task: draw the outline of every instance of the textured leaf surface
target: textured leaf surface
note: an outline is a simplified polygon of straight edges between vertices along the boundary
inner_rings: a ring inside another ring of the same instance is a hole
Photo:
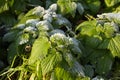
[[[92,78],[94,74],[94,71],[92,66],[90,65],[85,65],[85,72],[86,76],[88,76]]]
[[[0,13],[1,13],[9,9],[8,3],[4,0],[0,0]]]
[[[96,30],[96,21],[87,21],[85,22],[84,22],[77,26],[76,30],[80,31],[81,36],[82,35],[86,35],[91,36],[97,34],[98,34]]]
[[[98,0],[86,0],[88,8],[89,8],[92,14],[96,14],[98,11],[100,7],[100,1]],[[89,11],[89,13],[90,13],[90,12]]]
[[[12,31],[7,33],[6,33],[3,38],[3,42],[4,41],[10,42],[16,40],[16,38],[18,31]]]
[[[117,36],[111,39],[108,46],[108,50],[109,48],[113,56],[117,56],[120,57],[120,44],[119,46],[120,42],[120,35],[117,35]]]
[[[8,48],[8,52],[7,59],[10,65],[13,60],[16,55],[17,57],[18,50],[17,52],[18,48],[17,50],[18,47],[16,43],[12,43]]]
[[[112,58],[111,54],[107,53],[105,55],[99,58],[96,66],[96,72],[99,74],[106,74],[111,70],[113,61]]]
[[[75,79],[71,77],[73,76],[67,71],[62,68],[59,67],[55,69],[55,73],[57,78],[57,80],[73,80]]]
[[[105,0],[106,5],[109,7],[113,6],[118,3],[120,2],[120,0]]]
[[[80,15],[82,15],[84,13],[84,9],[81,3],[77,3],[77,9]]]
[[[52,70],[53,70],[56,65],[61,59],[61,55],[58,53],[54,54],[48,55],[48,57],[47,57],[41,61],[41,66],[43,75],[44,75]]]
[[[91,47],[91,48],[95,48],[98,47],[99,43],[100,45],[102,41],[100,37],[98,36],[94,37],[86,37],[85,40],[85,45]]]
[[[49,47],[50,47],[50,44],[47,38],[45,37],[41,37],[37,39],[36,39],[33,45],[30,57],[29,58],[29,64],[36,62],[36,60],[40,60],[39,59],[41,60],[47,55]]]
[[[71,0],[58,0],[57,2],[59,6],[62,13],[65,14],[71,14],[74,18],[75,15],[77,6],[76,3]]]

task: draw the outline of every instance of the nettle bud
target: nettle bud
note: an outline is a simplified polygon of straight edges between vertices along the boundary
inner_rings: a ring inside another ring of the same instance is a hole
[[[32,46],[30,45],[26,45],[25,47],[25,51],[28,52],[30,52],[32,48]]]

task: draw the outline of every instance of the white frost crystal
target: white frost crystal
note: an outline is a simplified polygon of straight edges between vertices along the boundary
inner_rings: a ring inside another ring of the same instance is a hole
[[[69,38],[70,45],[71,44],[73,44],[75,46],[79,46],[78,41],[74,38]]]
[[[56,33],[52,35],[51,34],[50,40],[53,42],[58,44],[59,45],[65,45],[65,44],[67,40],[67,39],[66,35],[65,35],[61,33]]]
[[[58,33],[65,35],[64,31],[63,31],[59,29],[56,29],[52,31],[51,30],[50,35],[52,35]]]
[[[99,17],[97,18],[104,19],[108,19],[110,21],[116,21],[114,22],[120,21],[120,13],[104,13],[100,15],[96,15]]]
[[[41,17],[44,15],[45,11],[43,7],[39,6],[35,8],[33,13],[31,13]]]
[[[24,30],[24,32],[29,32],[34,33],[34,31],[38,30],[34,27],[30,26],[28,28],[27,26]]]
[[[41,21],[36,24],[36,27],[40,30],[47,30],[45,31],[49,30],[52,30],[53,28],[51,24],[46,20],[42,21]]]
[[[59,33],[56,33],[50,36],[52,37],[49,38],[53,39],[53,38],[57,39],[57,40],[66,38],[67,37],[63,34]]]
[[[47,13],[43,16],[44,21],[45,20],[49,20],[47,21],[52,22],[52,18],[51,14]]]
[[[39,20],[37,19],[30,19],[26,21],[26,24],[29,26],[35,26],[37,22],[38,24]]]
[[[55,12],[57,9],[57,4],[53,4],[48,8],[53,12]]]
[[[24,29],[25,28],[25,24],[20,24],[15,27],[19,29]]]

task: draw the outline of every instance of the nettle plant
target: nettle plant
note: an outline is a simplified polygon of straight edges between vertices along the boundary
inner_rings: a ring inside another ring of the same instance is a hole
[[[76,31],[80,31],[79,32],[77,36],[77,37],[82,43],[85,48],[83,56],[83,60],[85,65],[85,67],[87,71],[86,75],[93,77],[95,75],[104,76],[102,77],[107,77],[109,76],[109,72],[111,71],[113,64],[115,60],[115,58],[120,58],[120,44],[119,46],[120,40],[120,13],[104,13],[100,15],[97,16],[99,17],[94,20],[88,21],[87,21],[80,24],[76,29]],[[87,52],[86,50],[87,48]]]
[[[40,79],[47,80],[61,80],[59,79],[70,80],[81,79],[83,78],[88,79],[85,75],[83,69],[83,68],[77,59],[80,58],[80,57],[82,53],[80,47],[79,49],[79,44],[80,42],[76,39],[74,38],[74,34],[71,29],[71,23],[64,17],[60,14],[56,14],[57,6],[56,4],[52,4],[49,8],[50,9],[45,10],[44,8],[40,6],[36,7],[28,12],[21,20],[18,24],[11,29],[8,33],[7,32],[2,40],[10,43],[10,45],[8,48],[8,61],[11,66],[10,67],[5,73],[1,74],[2,78],[3,79],[7,78],[10,79],[17,77],[16,79],[19,80],[42,80]],[[7,73],[7,77],[5,77],[6,75]],[[63,30],[61,29],[64,28]]]

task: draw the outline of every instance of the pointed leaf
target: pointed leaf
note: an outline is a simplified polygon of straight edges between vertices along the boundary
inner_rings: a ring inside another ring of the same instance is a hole
[[[105,55],[99,58],[96,66],[96,72],[101,75],[104,74],[106,74],[110,71],[112,67],[113,59],[110,53],[106,53]]]
[[[35,63],[36,61],[40,59],[41,61],[45,56],[46,58],[46,56],[48,52],[49,47],[50,49],[50,44],[47,38],[45,37],[41,37],[37,39],[36,39],[33,45],[30,57],[29,58],[29,64]]]
[[[82,15],[84,13],[84,9],[82,4],[81,3],[77,3],[77,9],[80,15]]]
[[[117,36],[111,39],[108,46],[108,50],[109,48],[111,52],[114,57],[116,57],[114,56],[120,57],[120,44],[119,46],[120,42],[120,35],[117,35]]]
[[[90,65],[85,65],[85,71],[84,71],[86,76],[89,76],[91,79],[94,75],[94,70],[92,66]]]
[[[3,42],[4,41],[10,42],[16,40],[17,35],[18,31],[12,31],[7,33],[6,33],[3,38]]]
[[[105,0],[106,5],[109,7],[113,6],[120,2],[120,0]]]
[[[0,13],[5,12],[3,11],[9,10],[9,8],[8,3],[4,0],[0,0]]]
[[[13,62],[14,57],[18,55],[17,53],[18,53],[17,49],[18,51],[17,47],[18,47],[16,43],[15,42],[11,44],[10,45],[8,48],[8,52],[7,59],[9,64],[11,64],[12,60]]]
[[[100,8],[100,0],[86,0],[87,5],[89,9],[91,12],[88,13],[96,14],[99,10]]]
[[[70,14],[74,17],[76,12],[77,4],[71,0],[58,0],[57,3],[60,8],[60,9],[63,15],[64,14],[65,15],[66,14]]]
[[[53,70],[56,65],[60,60],[61,62],[61,57],[62,57],[59,53],[55,53],[55,54],[48,55],[48,57],[47,57],[41,61],[41,66],[43,75],[45,75],[52,70]]]
[[[86,21],[77,26],[76,31],[80,31],[80,34],[83,35],[91,36],[99,33],[96,31],[96,21],[92,20],[94,21]]]
[[[56,73],[57,80],[74,80],[73,76],[67,71],[62,68],[58,67],[55,69],[55,75]]]

